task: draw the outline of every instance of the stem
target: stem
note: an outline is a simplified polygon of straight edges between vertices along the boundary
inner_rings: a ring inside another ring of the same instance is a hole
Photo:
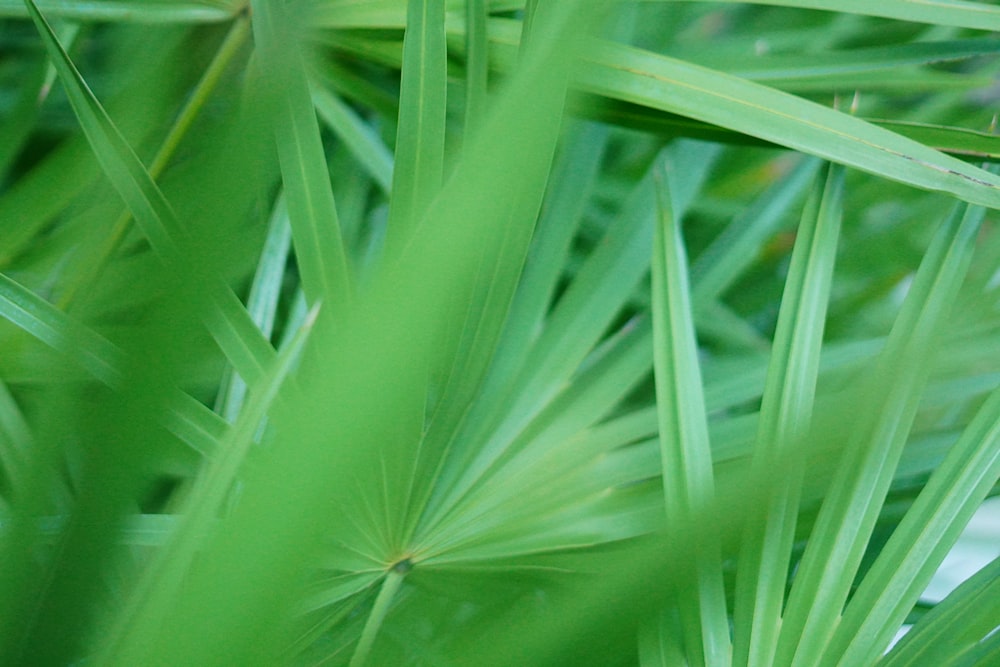
[[[392,567],[383,581],[382,585],[361,635],[360,639],[348,667],[361,667],[365,664],[375,639],[395,596],[401,585],[405,576],[412,568],[412,564],[408,559],[404,559]]]

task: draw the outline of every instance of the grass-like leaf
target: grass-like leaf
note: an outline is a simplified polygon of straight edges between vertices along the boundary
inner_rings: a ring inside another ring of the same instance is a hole
[[[768,666],[773,661],[793,544],[800,499],[804,459],[802,451],[803,438],[810,428],[826,314],[841,223],[844,170],[833,166],[818,184],[799,224],[788,277],[785,286],[762,405],[753,460],[756,479],[767,485],[777,469],[786,471],[765,496],[765,510],[748,521],[740,554],[734,615],[734,659],[737,664]]]
[[[962,436],[936,471],[882,551],[850,602],[828,647],[822,664],[845,665],[874,662],[885,651],[895,631],[903,622],[970,518],[1000,477],[1000,392],[994,391]]]
[[[468,129],[474,129],[484,114],[487,102],[489,67],[489,45],[487,33],[487,3],[483,0],[466,0],[466,103],[465,124]]]
[[[232,18],[242,7],[240,0],[144,0],[140,3],[127,0],[98,0],[86,3],[75,3],[62,0],[43,0],[37,5],[45,14],[57,18],[89,22],[121,21],[155,23],[195,23],[223,21]],[[30,10],[26,11],[22,0],[0,0],[0,17],[23,17],[30,14]]]
[[[31,452],[34,446],[33,437],[28,423],[5,383],[0,383],[0,462],[10,482],[13,498],[22,497],[28,480]]]
[[[259,50],[263,79],[262,92],[270,106],[297,258],[303,275],[303,288],[310,303],[325,301],[334,312],[342,312],[352,298],[352,280],[321,143],[318,123],[299,41],[299,28],[283,5],[266,2],[253,2],[253,27]]]
[[[268,231],[247,300],[248,313],[266,338],[270,338],[273,333],[285,270],[291,245],[291,230],[284,198],[279,195],[269,225]],[[234,371],[229,370],[221,383],[217,399],[217,412],[229,422],[234,422],[242,409],[248,386]],[[286,333],[289,337],[298,334]]]
[[[996,637],[997,601],[1000,596],[1000,558],[996,558],[959,586],[922,618],[896,645],[880,663],[888,667],[916,667],[927,664],[957,664],[987,636]],[[969,661],[973,664],[986,665],[990,663]]]
[[[44,343],[73,359],[96,378],[107,385],[115,385],[121,381],[122,353],[110,343],[80,324],[69,318],[39,297],[7,276],[0,273],[0,315]]]
[[[361,165],[367,169],[371,177],[385,193],[389,193],[391,188],[394,160],[393,155],[370,126],[363,122],[353,110],[334,94],[316,84],[313,88],[313,101],[320,116],[345,144]]]
[[[862,72],[885,71],[888,76],[900,67],[958,61],[980,56],[994,54],[1000,49],[1000,40],[992,38],[922,42],[845,50],[819,55],[800,54],[794,57],[779,55],[755,57],[751,62],[725,55],[706,52],[692,53],[692,60],[701,65],[721,70],[733,75],[759,82],[776,82],[791,78],[799,79],[816,78]]]
[[[444,27],[445,0],[408,0],[407,25],[403,46],[403,56],[400,86],[400,105],[395,152],[397,167],[394,171],[389,217],[389,243],[404,243],[427,206],[439,191],[443,179],[445,143],[447,52]]]
[[[665,179],[657,188],[659,217],[654,236],[652,264],[654,343],[654,360],[664,488],[668,527],[685,538],[694,534],[697,545],[689,561],[682,561],[678,566],[695,579],[692,586],[685,586],[678,591],[679,609],[684,636],[685,653],[692,664],[725,665],[732,659],[719,544],[707,531],[696,529],[696,522],[715,502],[711,453],[687,272],[687,262],[678,220],[674,215]]]
[[[32,0],[24,0],[66,91],[83,130],[103,168],[148,238],[150,243],[167,264],[173,267],[180,280],[192,290],[192,296],[203,291],[195,286],[196,281],[206,283],[212,302],[219,309],[207,316],[207,323],[230,360],[245,379],[252,381],[261,375],[273,352],[232,292],[217,276],[203,276],[204,270],[183,259],[181,248],[191,249],[190,234],[180,224],[171,207],[131,148],[122,136],[84,81]]]
[[[160,177],[175,154],[179,145],[207,103],[211,94],[218,86],[226,68],[230,66],[249,35],[249,22],[243,17],[233,23],[215,56],[184,106],[180,111],[149,165],[148,172],[153,180]],[[119,216],[106,240],[96,247],[94,253],[82,253],[77,263],[79,274],[73,281],[72,287],[62,294],[59,301],[60,307],[65,308],[82,292],[89,288],[105,268],[130,228],[132,219],[131,212],[126,208]]]
[[[981,208],[960,206],[941,227],[919,270],[877,366],[860,393],[865,406],[849,436],[843,458],[830,483],[830,487],[802,561],[784,614],[775,664],[815,665],[831,636],[835,620],[845,600],[890,483],[912,423],[927,372],[926,358],[964,277],[970,261],[974,240],[985,213]]]
[[[113,388],[121,388],[126,360],[122,351],[110,342],[60,311],[53,306],[5,275],[0,274],[0,316],[74,361],[99,381]],[[217,446],[217,439],[225,429],[225,425],[218,417],[192,398],[178,391],[172,401],[173,405],[167,412],[168,426],[194,449],[205,455],[211,455]]]
[[[185,501],[178,524],[168,541],[157,554],[156,560],[147,567],[130,595],[126,613],[118,616],[116,626],[101,638],[101,663],[111,665],[129,665],[146,662],[160,649],[160,643],[166,639],[161,632],[162,619],[169,613],[176,586],[184,580],[200,546],[216,521],[225,514],[223,505],[228,494],[237,493],[238,474],[244,466],[247,452],[254,443],[254,438],[300,354],[318,314],[317,305],[288,346],[281,351],[271,372],[252,387],[249,401],[243,406],[238,419],[220,444],[218,453],[199,474]]]
[[[886,0],[876,5],[859,0],[748,0],[749,4],[770,5],[804,9],[814,9],[850,13],[949,26],[969,28],[979,30],[1000,30],[1000,9],[987,3],[961,0],[936,0],[929,2],[922,0]],[[733,1],[731,0],[709,0],[714,2]],[[665,0],[669,2],[674,2],[679,0]]]
[[[581,69],[578,79],[585,90],[610,97],[679,114],[732,129],[912,186],[947,192],[973,203],[1000,207],[1000,180],[994,175],[838,111],[756,84],[712,70],[646,51],[619,45],[603,44],[588,50],[588,67]]]

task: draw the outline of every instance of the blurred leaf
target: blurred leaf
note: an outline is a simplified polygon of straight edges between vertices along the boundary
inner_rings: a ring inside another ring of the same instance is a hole
[[[365,122],[341,100],[332,93],[318,86],[313,86],[312,93],[313,101],[320,116],[347,146],[358,161],[368,170],[370,175],[383,191],[388,194],[391,188],[393,168],[393,155],[369,125]]]
[[[50,17],[84,21],[137,21],[150,23],[171,22],[210,22],[230,19],[242,8],[243,2],[239,0],[142,0],[138,2],[130,0],[95,0],[85,3],[67,2],[63,0],[41,0],[36,4],[40,10]],[[25,0],[0,0],[0,17],[19,17],[30,16],[30,11],[25,11]]]
[[[388,223],[389,243],[400,244],[407,242],[416,224],[440,189],[444,176],[447,56],[444,28],[445,0],[408,0],[407,23],[404,39],[399,101],[399,113],[395,151],[397,167],[394,171]]]
[[[195,283],[207,284],[213,304],[220,310],[208,317],[208,325],[240,374],[248,381],[255,381],[273,355],[273,351],[247,316],[246,312],[229,288],[216,277],[203,275],[204,269],[185,259],[182,250],[191,248],[190,232],[181,226],[172,209],[137,157],[87,86],[32,1],[25,0],[33,19],[69,97],[79,121],[102,167],[130,209],[152,245],[194,295],[204,292]]]
[[[121,388],[126,360],[122,351],[105,339],[56,309],[50,304],[4,275],[0,273],[0,315],[33,336],[67,356],[103,383],[113,388]],[[217,446],[217,440],[225,428],[224,423],[204,406],[178,390],[172,398],[172,405],[167,414],[170,429],[197,451],[209,456]]]
[[[273,118],[275,137],[285,190],[295,249],[306,296],[311,305],[326,300],[334,313],[341,314],[352,298],[352,280],[321,143],[318,124],[298,38],[299,29],[284,5],[267,2],[251,2],[254,10],[253,26],[263,75],[262,92]]]

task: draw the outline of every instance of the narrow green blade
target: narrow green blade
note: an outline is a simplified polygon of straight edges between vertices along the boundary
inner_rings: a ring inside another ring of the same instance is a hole
[[[739,558],[734,616],[734,663],[765,667],[773,664],[801,493],[803,456],[802,439],[810,427],[826,316],[841,223],[844,168],[832,166],[817,184],[816,189],[803,214],[798,230],[782,301],[761,409],[757,438],[753,454],[754,476],[766,490],[764,510],[748,519]]]
[[[112,344],[83,325],[69,317],[41,298],[4,274],[0,274],[0,316],[10,321],[31,335],[72,359],[101,382],[113,386],[121,382],[122,352]]]
[[[824,657],[824,665],[849,665],[875,662],[882,654],[976,510],[1000,478],[1000,391],[994,391],[957,443],[952,447],[882,551],[851,600]]]
[[[820,54],[802,53],[794,55],[763,55],[748,63],[745,58],[735,59],[731,56],[715,56],[711,53],[700,53],[691,59],[701,65],[724,71],[735,76],[760,82],[779,82],[784,79],[822,79],[826,77],[856,73],[882,71],[887,78],[897,75],[902,67],[966,60],[977,56],[994,55],[1000,50],[1000,39],[991,38],[939,41],[927,41],[831,51]]]
[[[212,94],[218,87],[225,72],[245,44],[250,32],[249,21],[243,18],[234,21],[211,63],[207,68],[185,104],[179,112],[147,169],[153,181],[160,177],[176,153],[179,145],[189,133],[193,124],[208,103]],[[66,281],[72,283],[57,302],[61,309],[66,309],[79,296],[91,289],[113,258],[131,227],[132,217],[127,207],[117,218],[109,235],[90,252],[80,252],[66,271],[78,271],[77,277]]]
[[[796,576],[782,622],[776,665],[816,665],[832,634],[887,493],[916,412],[929,369],[927,361],[968,268],[977,233],[984,216],[983,208],[959,206],[938,232],[922,262],[877,365],[859,391],[854,426],[848,435],[840,464],[834,474]]]
[[[394,171],[389,216],[389,245],[406,242],[427,206],[440,189],[443,177],[444,163],[447,83],[447,46],[445,36],[445,0],[409,0],[404,41],[399,103],[400,107],[395,152],[396,167]]]
[[[704,520],[715,500],[712,460],[688,278],[686,257],[679,224],[673,213],[668,187],[664,178],[658,185],[659,220],[655,228],[652,263],[654,346],[654,362],[664,487],[668,528],[684,538],[692,534],[698,542],[690,561],[677,565],[694,580],[685,584],[677,591],[687,658],[694,665],[725,665],[731,662],[731,649],[719,544],[710,531],[695,526],[697,519]]]
[[[216,521],[225,514],[224,504],[228,495],[234,493],[248,452],[255,442],[256,434],[301,354],[318,314],[316,305],[290,343],[280,353],[270,371],[251,387],[250,398],[243,407],[236,422],[219,445],[218,452],[199,473],[178,512],[178,524],[166,543],[156,554],[155,560],[145,568],[115,620],[115,625],[101,636],[98,643],[101,664],[122,666],[148,663],[156,655],[170,653],[164,645],[161,625],[171,606],[177,589],[185,578],[197,553]]]
[[[5,383],[0,382],[0,468],[9,482],[11,489],[4,503],[21,498],[30,485],[30,465],[34,444],[31,429],[19,406]],[[7,507],[3,507],[4,513]]]
[[[96,379],[112,388],[120,388],[127,361],[123,351],[101,336],[59,310],[32,292],[5,275],[0,274],[0,316],[18,326],[26,332],[71,359]],[[213,454],[218,444],[218,436],[225,431],[225,423],[203,405],[189,396],[178,390],[172,393],[170,407],[167,412],[168,427],[195,450],[205,455]]]
[[[587,66],[578,69],[578,81],[585,90],[605,96],[685,116],[731,129],[919,188],[947,192],[972,203],[1000,208],[1000,177],[846,114],[776,90],[716,71],[639,49],[602,42],[587,51]]]
[[[218,276],[205,274],[206,268],[187,260],[181,249],[192,250],[194,243],[188,230],[181,226],[169,204],[136,155],[117,129],[86,84],[32,0],[24,0],[65,89],[79,122],[103,169],[123,199],[155,250],[193,296],[207,292],[217,309],[205,315],[207,324],[225,353],[241,375],[249,381],[256,379],[273,356],[273,350],[254,325],[237,298]]]
[[[1000,558],[996,558],[960,585],[930,611],[907,633],[879,663],[885,667],[922,667],[927,665],[970,664],[959,661],[959,657],[974,647],[988,635],[996,636],[997,619],[1000,615]]]
[[[128,0],[94,0],[84,3],[76,3],[63,0],[42,0],[37,3],[39,9],[47,15],[57,18],[86,22],[122,21],[152,23],[198,23],[224,21],[232,18],[242,6],[239,0],[143,0],[139,2]],[[23,0],[0,0],[0,18],[30,16],[30,10],[26,12]]]
[[[983,2],[972,2],[961,0],[886,0],[876,3],[865,2],[865,0],[748,0],[748,4],[769,5],[803,9],[815,9],[835,12],[850,13],[946,26],[995,31],[1000,30],[1000,8]],[[729,0],[709,0],[713,2],[721,2]],[[685,0],[664,0],[670,2]]]
[[[269,224],[268,233],[263,246],[247,300],[248,313],[266,338],[270,339],[273,331],[291,245],[291,230],[283,194],[279,194]],[[228,369],[223,378],[217,397],[216,411],[228,422],[235,422],[242,408],[246,396],[247,385],[232,369]]]
[[[391,191],[394,157],[371,126],[337,96],[325,88],[314,84],[312,91],[313,101],[320,116],[344,143],[358,162],[366,169],[373,180],[387,195]]]
[[[331,315],[338,316],[352,299],[352,279],[344,246],[304,62],[300,35],[305,26],[297,24],[283,4],[254,0],[253,26],[263,78],[262,88],[273,123],[296,255],[308,303],[328,302]]]
[[[465,14],[466,20],[466,100],[465,119],[466,131],[474,130],[478,125],[486,110],[488,90],[489,58],[489,43],[487,33],[488,3],[484,0],[466,0]]]

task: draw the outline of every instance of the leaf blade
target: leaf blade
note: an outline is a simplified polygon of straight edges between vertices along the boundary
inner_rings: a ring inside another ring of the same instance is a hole
[[[588,68],[578,71],[577,82],[589,92],[678,114],[725,127],[781,145],[916,187],[949,193],[971,203],[1000,208],[1000,178],[983,170],[850,116],[779,91],[689,63],[630,47],[603,43],[587,51]]]
[[[695,587],[684,585],[678,592],[681,622],[688,659],[695,664],[716,665],[730,664],[731,653],[720,547],[715,537],[695,527],[696,522],[704,517],[715,501],[712,458],[688,278],[687,263],[679,222],[674,215],[665,182],[660,182],[658,190],[659,223],[655,226],[652,263],[654,343],[654,370],[667,521],[682,537],[695,536],[694,562],[684,562],[679,566],[696,579]]]
[[[143,230],[154,249],[179,279],[195,295],[207,292],[219,310],[206,314],[206,322],[227,356],[243,377],[251,381],[260,375],[273,356],[273,350],[254,325],[234,293],[215,275],[204,275],[204,269],[183,259],[180,247],[190,248],[189,235],[177,219],[169,203],[89,88],[32,0],[23,0],[63,84],[80,125],[103,169]]]
[[[736,585],[734,659],[737,664],[768,666],[773,663],[786,584],[802,490],[804,454],[801,440],[810,427],[819,368],[819,360],[841,223],[844,169],[832,165],[816,186],[813,197],[803,213],[784,290],[753,455],[754,475],[766,489],[764,513],[748,518],[740,553]],[[785,471],[780,480],[769,482],[777,470]]]

